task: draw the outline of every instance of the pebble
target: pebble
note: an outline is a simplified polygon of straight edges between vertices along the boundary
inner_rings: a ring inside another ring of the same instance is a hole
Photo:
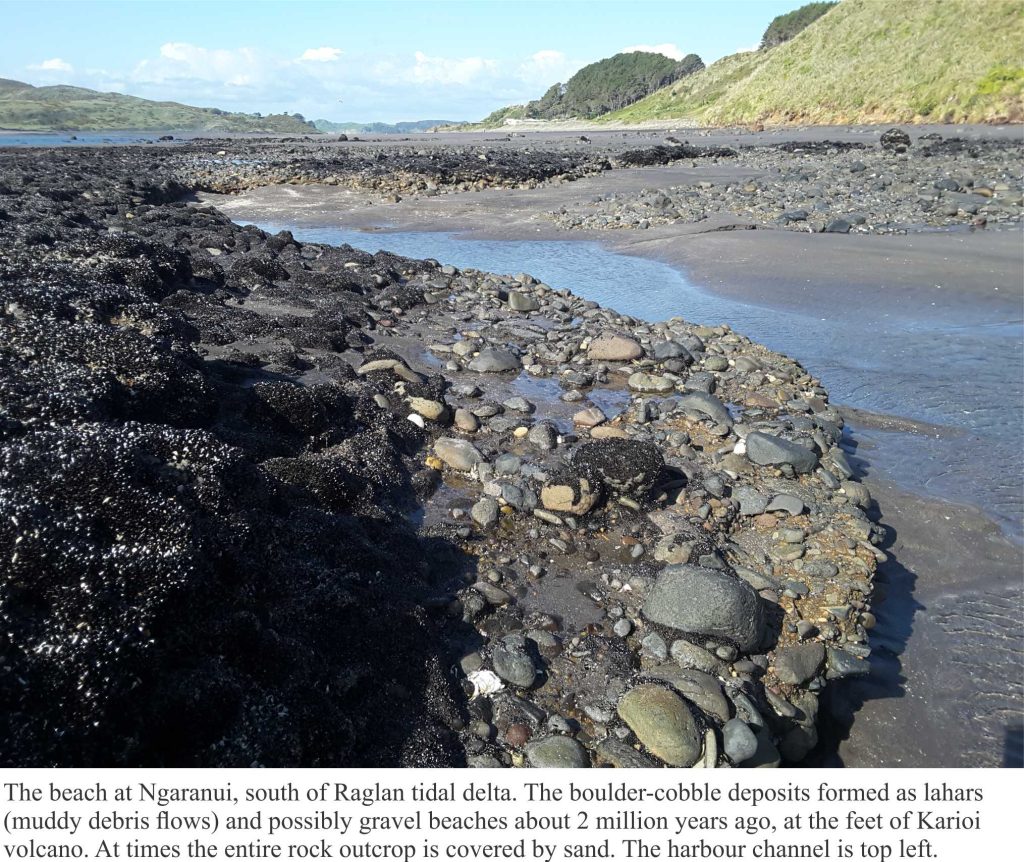
[[[812,451],[800,445],[776,436],[758,432],[752,432],[746,437],[747,456],[752,462],[762,465],[774,465],[789,464],[797,473],[810,473],[817,464],[818,458]]]
[[[626,362],[638,359],[643,356],[643,350],[639,343],[633,339],[625,336],[614,334],[604,334],[592,340],[588,349],[588,357],[592,360],[620,362]]]
[[[528,653],[526,640],[524,636],[519,634],[510,634],[501,639],[493,649],[491,658],[495,673],[502,679],[511,684],[520,688],[531,688],[536,681],[537,671],[532,658]]]
[[[658,393],[663,394],[673,391],[675,387],[675,383],[668,378],[663,376],[650,374],[645,372],[636,372],[629,376],[628,383],[629,388],[635,391],[647,393]]]
[[[476,432],[480,427],[480,420],[470,410],[463,408],[459,408],[455,411],[454,418],[454,424],[458,429],[468,433]]]
[[[526,756],[529,764],[535,768],[589,768],[591,764],[589,755],[584,747],[576,740],[566,736],[555,735],[531,742],[525,748]]]
[[[774,663],[776,676],[783,682],[795,685],[804,684],[817,674],[825,659],[825,647],[819,641],[785,647],[777,650]]]
[[[800,515],[806,507],[803,501],[791,494],[778,494],[773,497],[764,510],[770,512],[784,511],[791,515],[796,516]]]
[[[483,373],[499,373],[517,370],[521,367],[520,360],[508,350],[496,348],[483,348],[478,355],[471,360],[468,367],[472,371]]]
[[[645,684],[633,688],[623,696],[618,705],[618,715],[630,728],[645,747],[654,755],[671,766],[686,768],[693,765],[701,755],[703,740],[691,710],[681,697],[657,685]]]
[[[483,461],[483,457],[477,448],[470,442],[453,438],[442,437],[434,442],[434,452],[442,461],[454,470],[467,473]]]
[[[758,741],[757,737],[747,724],[739,719],[734,718],[726,722],[722,727],[723,745],[726,756],[736,765],[740,765],[753,758],[758,751]]]
[[[470,513],[473,520],[481,530],[488,530],[497,524],[499,517],[499,508],[497,502],[491,498],[483,498],[473,506]]]

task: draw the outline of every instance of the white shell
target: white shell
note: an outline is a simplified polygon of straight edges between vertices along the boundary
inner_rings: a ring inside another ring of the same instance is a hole
[[[500,679],[493,671],[482,669],[470,673],[467,678],[475,688],[471,700],[479,696],[488,696],[503,690],[504,686]]]

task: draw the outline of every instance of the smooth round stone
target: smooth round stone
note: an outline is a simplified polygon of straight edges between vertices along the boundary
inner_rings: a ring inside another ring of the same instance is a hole
[[[639,343],[633,339],[622,335],[606,334],[593,340],[590,344],[588,350],[588,359],[595,360],[617,362],[623,362],[635,360],[643,356],[643,350]]]
[[[629,435],[625,430],[621,428],[602,425],[591,429],[590,434],[591,438],[599,440],[604,439],[628,439]]]
[[[541,502],[545,509],[558,512],[566,512],[577,515],[585,515],[595,506],[599,498],[599,491],[595,488],[585,479],[578,479],[572,484],[565,482],[555,482],[543,487],[541,493]]]
[[[515,475],[519,473],[522,463],[521,459],[514,454],[504,453],[496,458],[494,464],[494,470],[496,475]]]
[[[729,702],[725,695],[721,684],[715,676],[695,669],[683,668],[671,663],[666,663],[648,671],[647,675],[667,682],[687,700],[696,705],[705,713],[725,723],[730,717],[731,713]]]
[[[468,366],[470,370],[483,373],[498,373],[516,370],[520,368],[521,364],[518,358],[508,350],[497,348],[484,348],[478,355],[471,360]]]
[[[757,749],[752,757],[743,762],[743,766],[747,768],[778,768],[781,763],[781,757],[771,738],[769,731],[763,727],[759,727],[756,733]]]
[[[514,290],[509,292],[509,306],[512,310],[520,312],[530,312],[540,310],[540,303],[535,297],[527,295],[519,291]]]
[[[586,750],[578,741],[566,736],[551,736],[530,743],[526,746],[525,751],[528,762],[535,768],[589,768],[591,765],[589,756]]]
[[[688,668],[707,673],[714,673],[720,670],[722,662],[717,656],[700,646],[681,639],[673,642],[670,653],[672,657],[681,668]]]
[[[732,427],[733,423],[732,417],[725,405],[715,396],[701,392],[691,392],[680,397],[677,402],[679,407],[683,409],[696,411],[706,416],[715,422],[728,427]]]
[[[528,654],[526,638],[519,634],[511,634],[505,636],[495,647],[492,653],[492,661],[495,673],[504,680],[520,688],[530,688],[536,680],[536,669],[532,657]]]
[[[797,473],[810,473],[818,463],[818,457],[814,452],[798,444],[773,435],[753,431],[746,437],[747,458],[760,465],[778,465],[789,464]]]
[[[862,509],[868,509],[871,505],[871,497],[866,487],[861,482],[845,481],[841,483],[842,493],[855,505]]]
[[[764,625],[764,606],[754,589],[744,581],[721,572],[689,565],[679,565],[666,567],[659,575],[643,608],[644,615],[653,622],[670,627],[684,633],[698,634],[730,640],[740,649],[746,651],[757,648],[762,638]]]
[[[657,685],[645,684],[633,688],[623,696],[618,705],[618,715],[630,728],[645,747],[657,757],[670,765],[683,768],[692,766],[701,756],[703,740],[689,706],[681,697]]]
[[[557,427],[550,421],[544,420],[531,427],[528,432],[527,437],[530,442],[542,450],[549,451],[555,449],[558,444],[558,434]]]
[[[459,408],[455,411],[454,422],[456,427],[460,430],[471,433],[476,431],[480,428],[480,423],[477,417],[470,411],[464,408]]]
[[[473,444],[467,441],[453,438],[442,437],[435,440],[434,449],[435,454],[452,469],[462,472],[470,472],[475,466],[483,461],[483,457]]]
[[[635,391],[647,393],[659,393],[663,394],[673,391],[675,387],[674,382],[668,378],[663,376],[650,374],[643,372],[636,372],[629,377],[627,384],[629,388]]]
[[[414,411],[428,420],[433,421],[439,421],[447,416],[447,406],[443,403],[435,400],[417,397],[410,397],[408,400],[409,407]]]
[[[503,402],[503,405],[506,410],[527,414],[532,414],[536,409],[535,405],[524,398],[520,396],[515,396]]]
[[[573,419],[573,424],[586,428],[592,428],[606,421],[607,418],[601,409],[597,407],[589,407],[574,414]]]
[[[631,633],[633,628],[632,624],[628,619],[622,618],[617,621],[613,627],[613,633],[619,637],[625,638]]]
[[[739,765],[751,759],[757,753],[758,745],[757,737],[747,724],[739,719],[734,718],[724,724],[722,730],[724,751],[726,755],[734,764]]]
[[[693,357],[685,347],[677,342],[669,340],[657,343],[653,346],[653,355],[656,360],[661,361],[665,361],[675,359],[683,360],[683,364],[688,364],[693,361]]]
[[[828,648],[828,668],[827,677],[833,679],[848,676],[867,675],[870,671],[870,662],[859,657],[841,648]]]
[[[804,510],[805,506],[804,502],[795,496],[790,494],[778,494],[768,503],[764,511],[772,512],[779,511],[784,511],[794,516],[801,514]]]

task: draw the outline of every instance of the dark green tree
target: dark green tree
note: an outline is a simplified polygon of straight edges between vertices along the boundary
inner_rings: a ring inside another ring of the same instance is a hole
[[[791,39],[812,23],[829,11],[837,3],[833,2],[812,2],[793,11],[776,17],[771,22],[763,35],[760,47],[764,49],[774,47]]]

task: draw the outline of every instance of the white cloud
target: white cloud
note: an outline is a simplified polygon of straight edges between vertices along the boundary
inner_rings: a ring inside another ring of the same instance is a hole
[[[495,73],[498,67],[497,61],[476,57],[471,57],[456,59],[429,56],[420,51],[414,53],[415,63],[411,70],[411,78],[415,83],[438,84],[450,84],[467,85],[482,77]]]
[[[620,53],[643,52],[661,54],[671,59],[678,61],[684,59],[685,53],[678,46],[672,43],[663,43],[656,45],[637,45],[623,48]]]
[[[332,62],[338,60],[343,53],[341,49],[333,47],[312,48],[306,49],[299,58],[300,61],[327,62]]]
[[[70,73],[74,71],[73,66],[59,57],[45,60],[39,64],[29,66],[28,68],[33,71],[48,72]]]
[[[435,56],[425,51],[403,54],[376,52],[357,53],[329,46],[312,47],[288,56],[257,48],[222,48],[185,42],[168,42],[133,66],[77,69],[72,76],[59,65],[59,57],[40,65],[33,74],[40,84],[73,77],[74,83],[103,91],[116,91],[151,99],[261,113],[300,112],[309,118],[348,119],[367,121],[429,118],[478,119],[501,105],[522,103],[538,97],[554,82],[564,82],[585,63],[548,48],[501,60],[480,56]]]
[[[210,49],[184,42],[174,42],[162,44],[158,57],[141,61],[131,73],[131,80],[138,83],[161,83],[182,79],[191,79],[209,82],[217,82],[229,87],[243,87],[265,79],[272,63],[251,48],[229,49]]]
[[[516,78],[531,86],[545,88],[557,82],[564,82],[582,66],[581,62],[571,60],[561,51],[546,49],[534,53],[520,64],[516,72]]]

